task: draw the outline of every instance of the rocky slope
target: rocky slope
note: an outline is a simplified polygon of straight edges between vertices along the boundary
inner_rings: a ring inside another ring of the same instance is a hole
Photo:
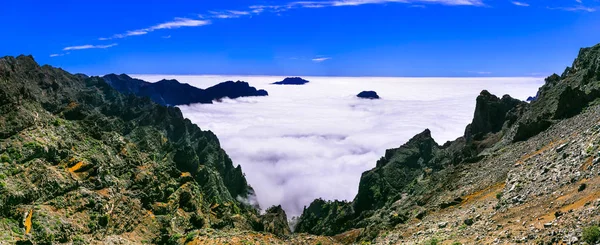
[[[586,240],[592,244],[598,241],[588,235],[597,231],[600,200],[598,158],[598,136],[600,132],[600,108],[598,104],[600,80],[600,45],[581,50],[572,67],[567,68],[561,76],[555,74],[547,78],[534,100],[530,104],[505,96],[499,98],[484,90],[477,99],[473,122],[466,127],[464,136],[440,146],[431,137],[429,129],[415,136],[400,148],[388,150],[383,158],[378,161],[376,167],[362,174],[357,196],[350,202],[316,200],[304,210],[295,231],[334,236],[346,244],[365,240],[383,244],[447,244],[512,244],[517,243],[548,244]]]
[[[332,244],[332,239],[312,236],[290,236],[285,214],[281,209],[271,208],[264,217],[248,201],[253,192],[239,166],[234,166],[213,133],[202,130],[183,117],[178,108],[161,106],[146,98],[121,94],[101,78],[70,74],[60,69],[38,65],[31,56],[0,57],[0,244],[49,244],[53,243],[96,244],[182,244],[188,242],[202,243],[203,239],[213,239],[211,243],[225,243],[240,244],[250,239],[280,243],[300,243],[307,239]]]
[[[132,94],[143,97],[148,97],[153,101],[162,105],[183,105],[197,103],[211,103],[215,100],[225,98],[229,98],[233,99],[241,97],[256,96],[266,96],[269,94],[264,90],[258,90],[247,83],[239,81],[235,82],[231,81],[224,82],[205,89],[196,88],[188,84],[183,84],[175,80],[162,80],[155,83],[152,83],[137,79],[132,78],[125,74],[118,75],[114,74],[110,74],[103,77],[106,82],[120,92],[126,94]]]

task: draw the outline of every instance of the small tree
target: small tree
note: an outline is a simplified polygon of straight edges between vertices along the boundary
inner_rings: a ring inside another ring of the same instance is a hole
[[[600,241],[600,228],[597,226],[592,226],[583,229],[582,239],[589,244],[594,244],[599,241]]]

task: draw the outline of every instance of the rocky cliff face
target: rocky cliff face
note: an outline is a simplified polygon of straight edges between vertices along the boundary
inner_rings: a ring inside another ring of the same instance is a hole
[[[162,80],[155,83],[151,83],[138,79],[131,78],[125,74],[118,75],[114,74],[110,74],[103,77],[106,82],[120,92],[126,94],[132,94],[143,97],[148,97],[153,101],[162,105],[183,105],[197,103],[211,103],[215,100],[225,98],[229,98],[233,99],[241,97],[256,96],[266,96],[269,94],[264,90],[258,90],[245,82],[237,81],[238,82],[229,81],[221,83],[206,89],[200,89],[187,84],[183,84],[175,80]]]
[[[582,49],[577,59],[561,76],[555,74],[547,78],[531,105],[506,95],[499,99],[485,90],[477,97],[473,122],[466,127],[464,136],[440,146],[434,142],[428,130],[418,135],[399,148],[388,150],[375,168],[364,173],[361,178],[358,194],[352,202],[316,200],[302,212],[296,231],[317,234],[335,235],[338,240],[348,243],[364,240],[379,243],[419,244],[437,241],[489,244],[494,243],[529,243],[546,244],[587,240],[584,229],[593,230],[600,220],[592,215],[598,215],[598,174],[597,159],[600,111],[598,100],[600,54],[600,45]]]
[[[108,241],[117,238],[139,243],[143,241],[164,243],[173,237],[191,230],[211,227],[216,229],[233,228],[251,230],[258,221],[255,209],[238,201],[253,193],[239,166],[234,166],[213,133],[202,130],[183,117],[178,108],[160,106],[145,98],[122,95],[98,77],[74,76],[60,69],[39,65],[29,56],[0,58],[0,240],[8,241],[29,240],[40,243],[88,241]]]

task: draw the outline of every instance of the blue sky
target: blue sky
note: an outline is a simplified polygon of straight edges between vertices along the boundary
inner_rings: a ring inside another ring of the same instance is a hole
[[[60,67],[69,71],[97,75],[109,73],[277,75],[372,76],[544,76],[554,72],[560,73],[575,57],[580,47],[590,46],[600,42],[600,1],[596,0],[425,0],[321,0],[296,2],[290,1],[243,0],[231,1],[177,0],[166,1],[66,0],[58,1],[6,0],[0,9],[0,55],[32,54],[38,62]]]

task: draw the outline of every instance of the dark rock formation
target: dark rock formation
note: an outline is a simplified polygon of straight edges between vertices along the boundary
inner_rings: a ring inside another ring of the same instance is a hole
[[[365,99],[380,99],[380,97],[378,95],[375,91],[361,91],[357,96],[357,97]]]
[[[299,77],[289,77],[287,78],[286,78],[282,81],[273,83],[271,84],[280,85],[303,85],[307,83],[309,83],[310,82]]]
[[[261,216],[261,220],[264,231],[274,234],[278,236],[287,236],[291,235],[291,231],[288,223],[287,216],[285,212],[279,204],[278,206],[274,206],[267,209],[265,214]]]
[[[212,103],[212,101],[224,98],[229,98],[233,99],[241,97],[256,96],[266,96],[269,94],[264,90],[258,90],[245,82],[237,81],[238,82],[229,81],[221,83],[206,89],[200,89],[187,84],[183,84],[175,80],[162,80],[155,83],[151,83],[138,79],[132,78],[125,74],[118,75],[114,74],[110,74],[103,77],[105,81],[120,92],[126,94],[130,93],[139,96],[148,97],[155,102],[164,105],[180,105],[198,103]]]
[[[497,133],[502,129],[506,122],[508,122],[507,128],[511,126],[510,124],[514,123],[514,118],[507,118],[510,111],[518,107],[523,107],[527,106],[527,103],[513,98],[508,95],[504,95],[501,99],[491,94],[484,89],[477,98],[476,101],[476,106],[472,123],[468,125],[465,131],[465,138],[468,140],[481,140],[487,133]]]
[[[316,199],[307,207],[305,207],[303,213],[298,222],[295,229],[295,232],[305,232],[313,234],[320,234],[335,235],[352,228],[352,225],[348,222],[354,218],[355,213],[350,203],[342,201],[325,201],[321,199]]]

